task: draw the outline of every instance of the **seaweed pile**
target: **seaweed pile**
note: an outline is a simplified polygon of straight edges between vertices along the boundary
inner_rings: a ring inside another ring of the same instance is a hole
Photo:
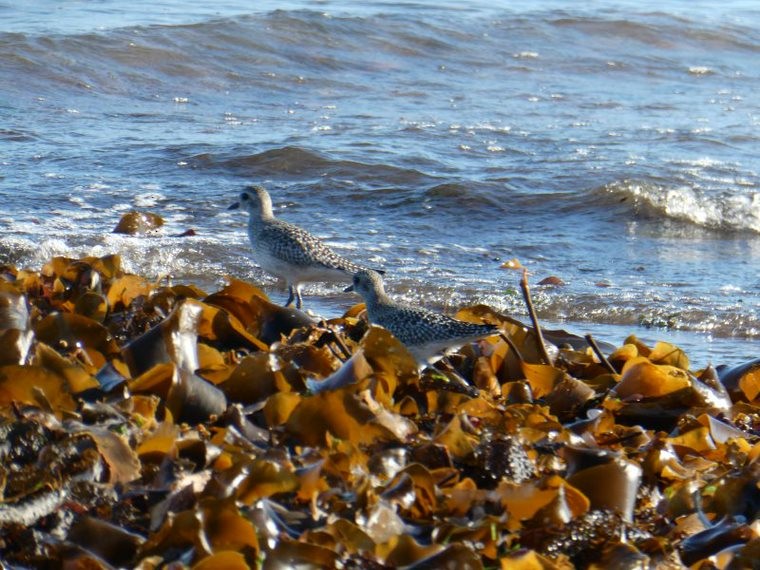
[[[274,305],[257,287],[234,279],[211,295],[193,286],[151,281],[123,271],[118,256],[53,259],[38,271],[2,267],[0,281],[0,560],[17,568],[431,568],[752,568],[760,557],[760,360],[729,369],[690,370],[687,355],[664,341],[650,348],[633,337],[607,355],[573,336],[547,333],[548,354],[536,330],[481,305],[461,310],[458,319],[499,324],[506,334],[464,347],[448,358],[446,368],[420,370],[405,348],[384,329],[368,325],[358,304],[339,318],[317,321],[299,311]]]

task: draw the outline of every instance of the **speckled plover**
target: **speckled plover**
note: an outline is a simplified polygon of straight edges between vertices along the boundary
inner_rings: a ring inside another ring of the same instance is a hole
[[[229,209],[241,208],[249,213],[248,234],[253,250],[253,257],[262,269],[285,280],[289,290],[289,296],[285,306],[290,305],[295,298],[297,309],[302,307],[301,285],[305,282],[343,282],[350,281],[352,275],[365,268],[335,253],[318,238],[298,226],[275,218],[269,193],[262,187],[255,185],[247,188],[240,194],[239,201],[231,205]]]
[[[365,302],[369,321],[387,329],[400,341],[404,344],[421,365],[429,364],[439,359],[444,353],[455,349],[469,342],[500,333],[499,327],[458,321],[445,315],[421,308],[401,304],[394,301],[386,294],[381,275],[371,270],[362,270],[353,275],[353,283],[344,291],[353,291],[361,295]]]

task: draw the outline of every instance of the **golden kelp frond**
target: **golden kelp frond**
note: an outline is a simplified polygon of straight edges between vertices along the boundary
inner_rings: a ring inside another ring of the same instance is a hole
[[[38,567],[60,559],[65,566],[111,567],[276,568],[280,567],[429,568],[446,567],[548,569],[627,567],[750,567],[758,554],[758,478],[760,474],[760,363],[692,370],[684,352],[665,341],[651,347],[632,336],[615,348],[561,331],[540,331],[483,305],[461,309],[459,319],[497,324],[503,333],[461,348],[436,366],[421,371],[407,349],[385,329],[367,324],[361,305],[325,321],[273,304],[257,286],[233,279],[211,295],[191,285],[169,284],[124,272],[118,255],[99,258],[54,258],[39,271],[2,268],[0,278],[0,559],[18,567]]]

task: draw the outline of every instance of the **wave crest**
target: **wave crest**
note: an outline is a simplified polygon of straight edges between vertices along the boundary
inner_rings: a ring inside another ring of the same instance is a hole
[[[726,231],[748,231],[760,234],[760,191],[747,191],[740,193],[736,191],[724,191],[708,195],[696,188],[685,186],[672,187],[651,182],[631,180],[621,180],[606,185],[601,189],[604,194],[614,197],[618,201],[630,199],[637,214],[653,217],[659,217],[687,222],[701,227]]]
[[[247,175],[267,176],[284,175],[300,178],[321,178],[327,176],[331,178],[349,179],[356,182],[365,181],[377,184],[380,180],[384,184],[408,184],[417,182],[425,176],[419,170],[402,168],[383,164],[377,164],[345,160],[335,160],[326,155],[294,146],[286,146],[267,150],[257,153],[228,156],[205,153],[193,156],[189,160],[193,167],[200,169],[221,169]]]

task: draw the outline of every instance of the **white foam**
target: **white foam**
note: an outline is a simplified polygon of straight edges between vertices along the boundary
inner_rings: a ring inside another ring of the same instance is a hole
[[[690,187],[684,186],[669,188],[646,184],[628,184],[625,189],[642,204],[662,213],[670,218],[684,220],[703,226],[712,228],[760,232],[760,192],[750,192],[739,194],[727,191],[711,195]]]
[[[160,193],[156,192],[147,192],[135,195],[134,200],[134,204],[136,207],[145,208],[155,207],[159,202],[166,199],[166,196]]]
[[[0,249],[14,253],[13,257],[7,260],[21,268],[27,268],[38,270],[43,264],[48,262],[52,257],[61,256],[70,256],[71,250],[66,241],[59,238],[38,240],[5,236],[0,243],[2,247]]]

